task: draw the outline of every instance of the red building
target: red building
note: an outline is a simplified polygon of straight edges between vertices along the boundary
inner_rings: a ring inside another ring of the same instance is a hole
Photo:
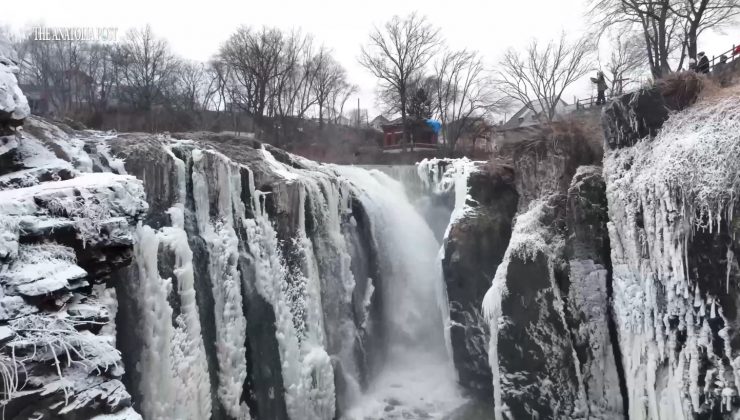
[[[383,150],[390,153],[399,152],[403,150],[402,142],[404,133],[404,127],[400,117],[386,124],[382,125],[383,135]],[[420,127],[413,133],[409,131],[409,142],[406,146],[407,150],[436,150],[438,146],[438,135],[429,127],[425,125]]]

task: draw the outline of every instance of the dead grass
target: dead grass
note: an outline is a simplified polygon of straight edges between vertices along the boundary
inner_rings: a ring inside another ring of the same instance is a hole
[[[497,158],[514,162],[526,155],[532,155],[542,158],[553,154],[563,156],[580,164],[600,164],[603,154],[603,132],[598,118],[590,119],[571,118],[540,127],[531,137],[522,140],[501,145]]]
[[[736,65],[733,69],[728,69],[733,76],[728,79],[726,73],[721,85],[717,77],[709,76],[688,71],[670,74],[656,83],[659,88],[668,108],[674,111],[680,111],[696,103],[719,100],[725,98],[740,95],[740,65]]]
[[[685,71],[670,74],[655,82],[669,110],[680,111],[696,103],[703,91],[711,91],[720,88],[708,76],[690,71]]]

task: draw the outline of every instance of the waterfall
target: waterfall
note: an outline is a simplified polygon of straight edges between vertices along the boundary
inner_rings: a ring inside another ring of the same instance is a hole
[[[435,418],[461,404],[456,387],[456,378],[445,341],[444,321],[449,315],[438,254],[440,246],[430,228],[408,200],[401,185],[381,172],[349,167],[336,167],[339,173],[351,181],[371,220],[373,241],[378,252],[381,281],[382,317],[386,322],[386,359],[367,391],[346,417],[351,419],[382,418],[414,418],[425,413]]]
[[[122,351],[132,371],[127,384],[132,387],[137,409],[147,418],[162,419],[173,413],[182,419],[334,420],[413,418],[440,418],[462,404],[449,352],[447,331],[449,312],[439,256],[440,242],[399,183],[378,170],[318,164],[262,148],[255,150],[255,160],[243,165],[214,150],[201,149],[188,142],[173,142],[163,146],[162,159],[170,161],[170,181],[159,195],[174,197],[167,203],[160,203],[170,218],[154,218],[137,229],[136,269],[129,270],[124,286],[119,287],[120,338],[129,343]],[[161,180],[149,178],[145,183],[149,191],[162,187]]]

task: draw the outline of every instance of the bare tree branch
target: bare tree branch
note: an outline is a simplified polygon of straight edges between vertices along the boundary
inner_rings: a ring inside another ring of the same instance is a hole
[[[592,48],[590,43],[584,38],[571,43],[566,38],[564,33],[558,41],[552,41],[543,46],[536,41],[532,42],[523,54],[512,49],[506,52],[497,72],[497,83],[502,92],[510,98],[523,104],[539,115],[543,121],[550,122],[554,119],[557,107],[566,88],[585,75],[588,70],[587,59]]]
[[[395,16],[381,28],[376,28],[371,32],[368,44],[362,47],[359,62],[380,80],[382,90],[393,93],[385,98],[397,98],[398,104],[393,104],[401,113],[402,122],[406,127],[407,119],[406,112],[410,82],[421,74],[439,46],[439,30],[428,23],[426,19],[413,13],[403,19]],[[404,145],[409,138],[404,130]]]

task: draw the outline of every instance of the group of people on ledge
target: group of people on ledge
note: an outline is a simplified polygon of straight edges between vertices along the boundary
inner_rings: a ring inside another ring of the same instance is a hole
[[[736,46],[731,52],[734,59],[732,62],[728,62],[729,58],[727,55],[723,54],[719,57],[716,63],[710,64],[710,61],[703,51],[697,55],[698,61],[690,58],[689,65],[689,70],[703,74],[707,74],[711,73],[715,78],[718,83],[722,86],[728,85],[730,75],[733,67],[740,63],[740,46]]]
[[[713,75],[718,76],[720,84],[724,86],[723,74],[728,70],[728,57],[724,54],[720,56],[718,62],[712,67],[708,58],[704,52],[699,52],[697,56],[698,61],[693,58],[689,60],[689,70],[703,74],[709,74],[711,69]],[[597,94],[596,104],[601,105],[606,103],[606,93],[608,87],[604,73],[598,70],[596,78],[591,78],[592,83],[596,84]],[[740,55],[740,44],[732,50],[733,57]]]

